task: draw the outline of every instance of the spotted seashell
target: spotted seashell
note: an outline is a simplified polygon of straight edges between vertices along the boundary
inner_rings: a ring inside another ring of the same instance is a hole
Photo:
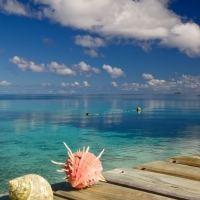
[[[42,177],[38,175],[34,174],[29,174],[24,176],[23,176],[9,181],[9,195],[11,200],[53,200],[53,193],[50,184]]]
[[[102,165],[99,159],[104,151],[104,148],[97,158],[94,154],[93,154],[89,152],[89,146],[85,151],[85,147],[84,146],[82,151],[79,150],[79,151],[73,154],[69,147],[64,143],[68,151],[68,156],[69,156],[65,163],[60,163],[53,161],[52,161],[54,164],[63,165],[64,168],[61,170],[56,170],[59,172],[65,172],[67,181],[75,188],[80,189],[90,186],[94,183],[100,181],[98,180],[105,181],[105,179],[102,175],[101,173],[103,169]]]

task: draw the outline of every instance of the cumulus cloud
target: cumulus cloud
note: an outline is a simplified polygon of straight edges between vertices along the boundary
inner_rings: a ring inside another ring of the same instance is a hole
[[[115,68],[117,67],[112,68],[111,66],[107,65],[104,64],[103,66],[103,70],[104,68],[111,76],[113,78],[125,77],[127,75],[119,68]]]
[[[86,87],[90,86],[87,81],[83,81],[83,85]]]
[[[178,83],[186,88],[188,88],[200,90],[200,76],[196,76],[186,75],[183,74],[179,82]]]
[[[12,86],[12,84],[11,83],[4,80],[0,82],[0,86]]]
[[[95,58],[93,57],[98,57],[98,54],[96,50],[94,49],[98,49],[96,48],[106,46],[106,44],[104,40],[98,37],[91,37],[90,35],[86,35],[82,36],[81,35],[77,35],[76,37],[75,35],[75,44],[80,45],[78,46],[87,47],[91,49],[85,50],[84,49],[84,54],[90,55],[88,56]]]
[[[115,41],[116,38],[126,40],[134,45],[138,45],[146,51],[150,50],[153,44],[158,44],[165,47],[174,48],[178,48],[180,52],[184,53],[191,57],[196,57],[200,56],[200,42],[199,38],[200,34],[200,26],[190,20],[186,21],[186,19],[182,20],[182,17],[175,13],[170,8],[170,0],[123,0],[81,0],[77,1],[67,0],[36,0],[30,1],[25,5],[16,0],[0,0],[0,11],[12,14],[33,16],[38,18],[45,17],[64,26],[66,26],[82,30],[87,31],[93,34],[97,34],[101,37],[92,37],[88,35],[81,36],[77,35],[75,38],[75,43],[84,47],[92,48],[93,49],[101,46],[105,46],[108,40],[110,42]],[[32,4],[34,2],[33,9],[29,8]],[[35,9],[35,11],[30,11]]]
[[[200,28],[197,24],[193,23],[189,22],[191,23],[181,24],[177,25],[173,27],[170,31],[170,35],[162,40],[160,44],[165,46],[168,47],[176,47],[182,52],[186,54],[190,57],[195,57],[200,56]]]
[[[23,71],[30,70],[34,72],[44,72],[45,70],[45,66],[44,64],[38,65],[37,65],[33,62],[32,61],[28,61],[25,59],[21,58],[17,56],[14,56],[13,58],[8,61],[13,62],[11,63],[16,64],[20,70],[21,69]]]
[[[66,87],[71,86],[69,85],[71,84],[62,82],[61,85],[61,87]]]
[[[111,84],[113,87],[117,87],[118,86],[116,82],[111,82]]]
[[[100,74],[102,72],[97,68],[93,67],[92,70],[94,73]]]
[[[140,84],[138,83],[130,83],[130,84],[126,82],[123,84],[122,83],[121,89],[127,91],[133,90],[136,91],[140,88]]]
[[[158,90],[163,89],[168,90],[172,88],[175,88],[177,85],[176,81],[170,81],[155,79],[151,79],[151,80],[146,83],[150,86],[148,87],[150,87],[154,90]]]
[[[98,55],[97,51],[93,50],[95,49],[90,49],[88,50],[84,50],[84,54],[86,54],[90,56],[91,57],[98,57]]]
[[[165,83],[165,80],[153,79],[149,81],[148,80],[148,84],[151,86],[161,85]]]
[[[55,22],[57,22],[64,26],[68,26],[98,34],[104,39],[120,38],[132,40],[134,44],[140,45],[145,50],[149,50],[152,44],[160,40],[160,45],[172,48],[177,48],[184,53],[191,57],[200,56],[200,44],[199,39],[200,31],[199,26],[193,22],[183,22],[181,17],[168,8],[170,0],[166,0],[162,1],[158,0],[143,0],[139,1],[125,0],[92,0],[88,1],[82,0],[77,1],[65,0],[66,1],[58,0],[34,0],[35,3],[40,5],[41,11],[44,16]],[[101,38],[93,38],[88,35],[85,36],[76,36],[75,41],[77,44],[86,47],[94,48],[105,44]],[[139,41],[138,43],[134,41]]]
[[[77,35],[76,37],[75,35],[75,44],[85,47],[92,48],[96,48],[106,46],[106,44],[104,40],[100,38],[96,37],[91,37],[90,35],[86,35],[82,36],[81,35]]]
[[[17,65],[17,67],[23,71],[29,70],[35,72],[41,73],[42,72],[49,72],[54,73],[60,75],[64,75],[75,76],[78,74],[87,73],[86,76],[91,76],[93,72],[98,74],[101,72],[98,68],[92,67],[84,62],[83,61],[73,65],[72,68],[73,69],[68,68],[65,64],[58,64],[58,63],[54,61],[46,65],[46,66],[43,64],[38,65],[31,61],[29,61],[23,58],[17,57],[19,56],[14,56],[13,58],[9,60],[12,63],[16,65]]]
[[[61,65],[56,62],[50,62],[52,63],[46,65],[48,66],[50,72],[51,72],[61,75],[76,75],[76,72],[72,70],[63,64],[61,64]]]
[[[150,74],[143,73],[142,76],[144,79],[153,79],[153,76]]]
[[[75,83],[71,83],[71,85],[72,87],[79,86],[79,83],[77,82],[73,82]]]
[[[79,62],[79,63],[72,66],[72,69],[78,73],[83,74],[81,73],[90,72],[91,73],[92,72],[97,73],[101,73],[99,72],[101,71],[96,68],[92,68],[89,64],[88,66],[85,62],[81,61],[83,62]]]
[[[146,83],[128,83],[126,82],[120,86],[118,87],[122,90],[131,91],[129,90],[138,91],[140,89],[157,90],[163,90],[163,91],[177,88],[179,86],[184,83],[180,82],[174,80],[174,79],[170,81],[162,80],[153,78],[153,75],[149,74],[147,74],[143,73],[142,76],[145,79],[147,79]],[[149,79],[151,80],[148,80]]]
[[[28,15],[27,11],[26,10],[26,6],[24,4],[20,3],[16,0],[0,0],[0,11],[1,11],[11,14],[24,15],[24,16]]]

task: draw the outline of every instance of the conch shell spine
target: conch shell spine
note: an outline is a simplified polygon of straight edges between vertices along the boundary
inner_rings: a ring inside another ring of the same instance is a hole
[[[69,156],[65,163],[63,163],[52,161],[51,162],[55,164],[63,166],[64,168],[60,170],[56,170],[59,172],[65,172],[67,176],[63,179],[67,179],[67,180],[72,186],[73,187],[80,189],[90,186],[95,182],[102,181],[106,181],[104,177],[103,177],[101,173],[103,169],[103,168],[99,159],[102,155],[104,151],[104,148],[97,157],[93,154],[89,152],[90,147],[88,146],[85,150],[84,146],[82,151],[78,150],[77,152],[73,154],[71,150],[64,141],[63,143],[66,148],[67,148],[68,152],[68,156]]]

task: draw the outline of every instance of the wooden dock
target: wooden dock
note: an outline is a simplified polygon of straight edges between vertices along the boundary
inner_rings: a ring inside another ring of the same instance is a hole
[[[89,188],[81,190],[76,190],[71,187],[68,183],[64,182],[53,184],[52,188],[54,192],[54,200],[175,200],[173,199],[182,200],[200,200],[200,154],[193,155],[186,155],[169,158],[164,161],[159,161],[138,165],[131,168],[124,168],[116,169],[102,173],[106,179],[108,183],[100,182],[93,185]],[[0,200],[9,200],[8,194],[0,196]]]

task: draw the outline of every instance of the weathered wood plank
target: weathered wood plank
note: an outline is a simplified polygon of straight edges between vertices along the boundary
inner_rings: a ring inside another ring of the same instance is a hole
[[[149,171],[166,174],[177,176],[194,180],[200,180],[200,168],[196,167],[186,166],[188,165],[176,164],[172,163],[163,161],[157,161],[155,162],[147,163],[139,165],[133,167],[134,169],[138,169],[142,170]]]
[[[82,190],[76,190],[70,187],[69,187],[68,183],[62,184],[61,186],[61,190],[59,189],[54,193],[54,200],[60,200],[65,199],[72,200],[123,200],[121,199],[130,200],[173,200],[176,198],[172,198],[158,195],[159,194],[154,194],[143,191],[125,187],[108,183],[104,183],[100,182],[100,183],[92,185],[92,187]],[[60,188],[58,184],[57,188]]]
[[[192,156],[196,156],[200,157],[200,153],[195,153],[197,154],[192,154]]]
[[[136,188],[147,191],[152,192],[163,195],[169,196],[169,197],[185,199],[192,200],[199,200],[200,198],[200,192],[199,190],[200,186],[200,182],[192,180],[180,178],[180,177],[173,176],[162,174],[145,171],[127,168],[123,168],[121,169],[117,169],[103,173],[104,176],[108,182],[119,184],[126,186],[128,186],[136,189]]]
[[[183,155],[181,156],[177,156],[166,159],[165,161],[168,162],[174,163],[187,165],[191,166],[200,167],[200,156],[194,155]]]

